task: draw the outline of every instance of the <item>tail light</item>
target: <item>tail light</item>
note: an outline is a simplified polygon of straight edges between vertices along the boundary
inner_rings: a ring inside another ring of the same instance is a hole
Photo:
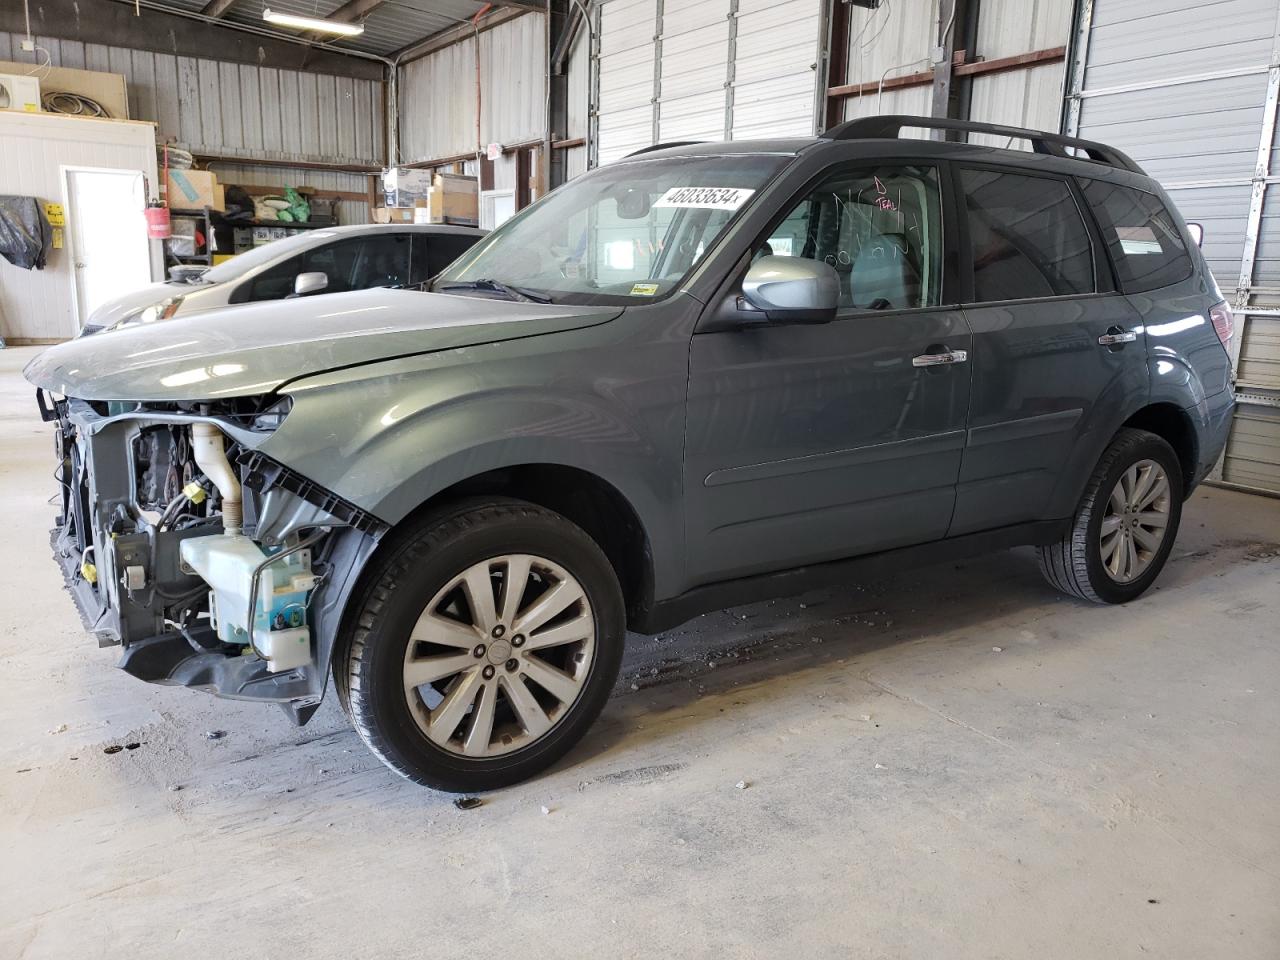
[[[1210,318],[1216,333],[1223,346],[1229,349],[1234,330],[1234,317],[1231,309],[1224,300],[1210,307]]]

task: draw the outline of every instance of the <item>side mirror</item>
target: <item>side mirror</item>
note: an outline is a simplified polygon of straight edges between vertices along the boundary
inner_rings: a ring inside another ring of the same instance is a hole
[[[840,301],[840,280],[835,270],[827,263],[804,258],[771,255],[762,257],[750,265],[743,282],[743,298],[753,307],[763,312],[769,321],[787,323],[825,323],[834,320]]]
[[[318,271],[301,273],[295,278],[294,291],[295,296],[304,296],[321,292],[327,288],[329,281],[327,274]]]
[[[1203,228],[1201,224],[1189,221],[1186,225],[1190,235],[1197,247],[1202,246],[1203,236]]]

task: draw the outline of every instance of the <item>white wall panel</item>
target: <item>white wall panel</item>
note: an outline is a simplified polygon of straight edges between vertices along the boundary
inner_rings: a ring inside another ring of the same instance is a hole
[[[664,0],[662,16],[662,56],[658,118],[659,142],[682,140],[719,140],[724,138],[726,122],[726,84],[730,27],[730,0]]]
[[[141,171],[153,187],[157,179],[152,127],[148,124],[0,111],[0,142],[3,146],[3,160],[0,164],[0,194],[35,197],[42,202],[65,203],[62,166],[77,166]],[[72,259],[69,247],[50,251],[44,270],[22,270],[0,259],[0,333],[7,341],[68,339],[78,332],[75,317]],[[159,242],[151,242],[154,277],[161,275]],[[137,242],[147,243],[144,226],[139,217]]]

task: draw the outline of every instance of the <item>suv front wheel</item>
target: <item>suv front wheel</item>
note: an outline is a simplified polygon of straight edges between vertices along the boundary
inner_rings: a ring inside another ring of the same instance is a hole
[[[1183,499],[1182,473],[1176,453],[1164,439],[1147,431],[1125,428],[1120,431],[1102,456],[1089,481],[1071,529],[1061,541],[1039,548],[1041,569],[1048,582],[1066,594],[1095,602],[1112,604],[1129,602],[1150,587],[1166,562],[1178,533]]]
[[[366,590],[349,643],[344,680],[351,717],[362,739],[388,766],[411,780],[451,792],[489,790],[524,780],[556,761],[582,737],[605,703],[618,674],[625,635],[624,603],[615,573],[602,551],[586,533],[562,516],[528,503],[506,499],[468,502],[419,520],[377,571]]]

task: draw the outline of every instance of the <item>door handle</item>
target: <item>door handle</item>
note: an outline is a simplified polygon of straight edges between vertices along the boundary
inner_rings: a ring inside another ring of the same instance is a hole
[[[967,351],[961,350],[955,350],[937,353],[928,353],[913,357],[912,362],[913,367],[926,367],[959,363],[967,361]]]
[[[1097,341],[1099,345],[1107,346],[1120,345],[1136,341],[1137,337],[1137,333],[1118,327],[1112,327],[1104,334],[1098,337]]]

